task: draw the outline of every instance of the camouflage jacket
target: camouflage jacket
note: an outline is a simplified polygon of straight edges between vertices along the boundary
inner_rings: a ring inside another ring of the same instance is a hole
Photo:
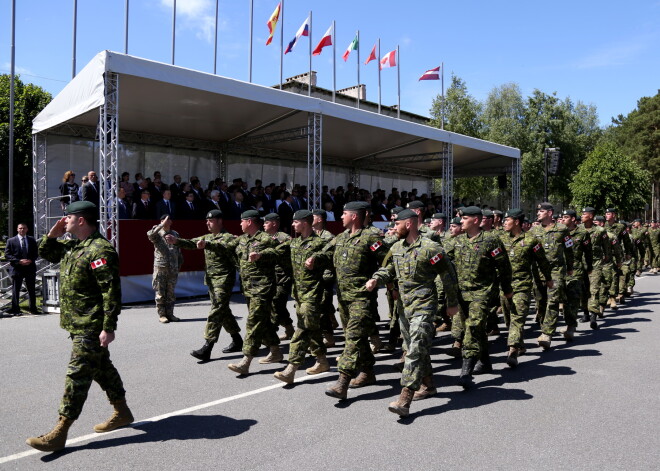
[[[239,268],[243,291],[246,296],[272,296],[272,290],[275,286],[275,265],[265,260],[259,260],[255,262],[249,262],[249,254],[253,252],[260,253],[267,249],[278,246],[279,242],[263,231],[259,230],[253,235],[243,234],[228,243],[227,247],[232,250],[235,250],[238,260]]]
[[[236,267],[237,263],[235,253],[227,248],[227,244],[235,239],[233,235],[225,232],[221,232],[216,234],[207,234],[190,240],[186,239],[178,239],[176,245],[185,249],[196,249],[198,241],[203,240],[207,243],[206,247],[204,251],[206,271],[206,276],[215,277],[226,276],[231,278],[235,278]]]
[[[610,228],[612,227],[605,224],[604,229],[607,233],[610,244],[612,255],[611,263],[615,264],[620,265],[625,262],[625,252],[620,238],[615,231]],[[626,238],[628,241],[629,239],[627,236]]]
[[[91,335],[98,336],[102,330],[115,332],[121,308],[121,286],[119,272],[119,257],[114,248],[98,231],[83,240],[59,240],[43,236],[39,249],[39,256],[53,263],[60,263],[60,301],[61,307],[60,326],[71,334],[78,335]]]
[[[630,237],[632,244],[634,248],[634,256],[639,260],[643,260],[647,249],[651,247],[651,241],[649,231],[645,228],[642,227],[638,228],[632,228],[630,231]]]
[[[514,291],[519,292],[527,292],[533,288],[533,280],[532,269],[533,263],[536,263],[545,280],[551,280],[551,268],[546,256],[542,243],[532,234],[522,232],[515,237],[508,232],[498,232],[500,239],[507,253],[512,272],[512,286]]]
[[[167,233],[163,230],[163,223],[155,226],[147,232],[147,236],[154,246],[154,267],[166,267],[178,272],[183,262],[183,258],[181,250],[178,246],[169,244],[165,241],[164,236],[168,234],[171,234],[178,238],[179,234],[173,230]]]
[[[291,266],[288,262],[288,256],[283,264],[278,260],[274,260],[275,266],[276,281],[278,285],[290,283],[292,274],[291,271]],[[291,236],[283,232],[277,232],[275,235],[268,234],[271,238],[279,244],[292,240]]]
[[[570,236],[570,232],[565,225],[558,223],[554,223],[544,227],[540,225],[533,227],[529,232],[541,241],[545,250],[547,258],[550,263],[553,270],[558,270],[565,275],[567,271],[572,271],[574,259],[572,250],[565,250],[573,247],[573,242]]]
[[[397,280],[402,302],[407,309],[412,309],[413,316],[416,312],[421,314],[431,308],[434,316],[438,300],[435,281],[436,276],[440,275],[449,306],[458,306],[458,290],[456,274],[453,265],[438,243],[420,235],[411,245],[404,240],[400,240],[392,246],[387,256],[385,265],[373,274],[372,278],[378,280],[381,285]]]
[[[633,245],[630,238],[628,229],[624,225],[619,223],[615,223],[611,225],[609,223],[605,223],[605,228],[608,232],[614,235],[618,241],[618,245],[620,245],[623,256],[633,256]]]
[[[334,285],[335,279],[334,267],[331,265],[324,270],[324,277],[323,275],[324,280],[329,287],[328,289],[332,289],[332,285]],[[319,233],[317,234],[320,238],[324,240],[326,244],[330,241],[336,236],[329,231],[324,229]]]
[[[337,276],[338,289],[343,300],[372,297],[364,286],[381,264],[387,251],[382,235],[377,235],[371,231],[361,229],[352,234],[348,229],[338,235],[324,247],[322,251],[317,254],[315,258],[326,261],[332,260]]]
[[[425,225],[419,225],[419,233],[420,235],[429,239],[435,242],[439,242],[440,240],[440,236],[434,231],[427,226]]]
[[[583,226],[577,226],[574,230],[570,231],[570,234],[573,244],[571,248],[567,249],[573,252],[574,263],[573,264],[573,275],[568,276],[569,279],[582,279],[585,273],[591,272],[593,267],[593,252],[590,234],[585,230]]]
[[[602,267],[605,263],[610,263],[612,259],[612,246],[607,231],[603,228],[594,224],[590,229],[580,225],[588,235],[589,233],[592,251],[592,264],[594,268]]]
[[[660,229],[658,229],[650,228],[648,231],[650,242],[654,253],[657,257],[660,251]]]
[[[497,279],[504,294],[512,292],[512,272],[507,253],[500,239],[493,234],[482,231],[471,240],[465,233],[455,237],[454,250],[454,258],[461,296],[466,301],[470,301],[490,295],[497,289]]]

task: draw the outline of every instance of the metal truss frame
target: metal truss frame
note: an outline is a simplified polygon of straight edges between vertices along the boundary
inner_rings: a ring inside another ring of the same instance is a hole
[[[308,143],[307,168],[307,173],[309,200],[309,209],[322,209],[321,194],[323,179],[322,142],[322,114],[318,113],[308,113],[307,139]]]
[[[35,238],[39,238],[49,232],[50,225],[49,220],[49,201],[47,193],[47,134],[43,133],[39,133],[32,136],[33,188],[33,200],[34,232]]]
[[[511,172],[511,183],[512,187],[511,200],[511,208],[520,208],[521,204],[521,159],[517,158],[512,160],[510,174]]]
[[[100,220],[99,231],[107,238],[117,251],[119,250],[119,235],[117,215],[117,188],[119,179],[118,166],[118,140],[119,126],[118,122],[119,96],[119,83],[118,74],[111,72],[106,72],[104,77],[105,99],[99,110],[98,138],[99,142],[99,211]]]
[[[449,218],[453,213],[453,184],[454,180],[453,151],[453,145],[450,143],[444,143],[444,156],[442,163],[442,210]]]

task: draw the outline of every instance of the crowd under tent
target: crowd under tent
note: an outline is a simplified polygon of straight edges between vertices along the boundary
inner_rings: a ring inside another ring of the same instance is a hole
[[[327,100],[108,51],[98,53],[33,121],[34,211],[36,237],[44,235],[61,212],[57,198],[64,171],[72,169],[80,175],[96,170],[102,190],[100,228],[120,253],[124,302],[151,299],[151,247],[144,233],[154,222],[115,219],[116,209],[113,197],[121,172],[150,174],[159,169],[168,183],[174,174],[199,176],[203,184],[217,177],[227,181],[232,179],[306,185],[309,190],[311,207],[320,207],[322,184],[332,188],[349,182],[366,189],[418,188],[419,194],[434,191],[442,195],[443,209],[450,213],[453,199],[452,185],[454,177],[511,175],[511,207],[520,204],[520,150],[439,129],[426,125]],[[190,282],[180,281],[176,295],[200,294],[201,256],[187,252],[183,271],[189,271]],[[190,224],[198,233],[204,233],[204,225]],[[432,188],[433,181],[441,181],[441,188]]]

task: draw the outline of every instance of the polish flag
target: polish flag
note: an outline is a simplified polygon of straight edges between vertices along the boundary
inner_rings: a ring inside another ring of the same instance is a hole
[[[108,262],[105,260],[107,259],[101,258],[92,262],[91,263],[91,268],[94,269],[95,269],[104,265]]]
[[[324,47],[332,45],[333,28],[332,24],[324,35],[315,48],[312,53],[314,55],[320,55],[322,50]]]
[[[396,50],[393,50],[385,55],[380,61],[380,68],[382,69],[396,66]]]
[[[299,29],[294,38],[288,45],[284,53],[286,54],[292,51],[300,37],[305,36],[309,36],[310,26],[310,21],[309,16]]]
[[[440,66],[437,67],[426,71],[419,79],[419,81],[424,80],[439,80],[440,78]]]
[[[280,2],[267,22],[267,24],[269,31],[269,36],[266,42],[266,45],[269,45],[272,41],[275,31],[277,23],[279,19],[281,8],[281,2]]]
[[[364,64],[367,65],[370,61],[378,59],[377,58],[376,53],[376,49],[377,45],[375,44],[369,56],[365,62]]]

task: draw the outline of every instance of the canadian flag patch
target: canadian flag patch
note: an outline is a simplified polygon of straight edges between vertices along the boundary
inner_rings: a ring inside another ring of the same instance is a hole
[[[94,269],[95,269],[106,264],[107,263],[106,259],[102,258],[99,259],[92,262],[91,263],[91,268]]]
[[[616,238],[613,238],[611,242],[613,244],[611,245],[616,245],[618,241]]]
[[[567,248],[569,248],[573,246],[574,244],[572,239],[570,236],[566,236],[564,239],[564,243]]]
[[[541,244],[537,244],[537,245],[533,247],[533,251],[536,252],[537,252],[542,248]]]
[[[370,246],[370,249],[373,251],[375,251],[379,249],[383,244],[381,241],[378,241]]]
[[[442,258],[442,254],[438,253],[430,259],[431,266],[432,265],[434,265],[439,262]]]
[[[500,248],[496,248],[495,250],[491,251],[491,256],[494,257],[495,257],[501,253],[501,252]]]

